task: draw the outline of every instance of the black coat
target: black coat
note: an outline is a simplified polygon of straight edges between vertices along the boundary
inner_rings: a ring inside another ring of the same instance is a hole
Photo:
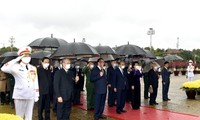
[[[60,70],[59,70],[55,73],[54,80],[54,88],[56,96],[56,98],[61,97],[64,99],[62,100],[69,101],[67,100],[72,100],[73,96],[73,92],[75,79],[73,78],[75,78],[73,72],[69,70],[67,72],[63,69]]]
[[[127,75],[127,71],[125,70],[123,70],[123,75],[118,67],[117,69],[116,67],[116,80],[114,84],[114,88],[121,89],[121,90],[128,89],[128,84]]]
[[[71,70],[74,74],[74,76],[78,76],[79,77],[79,81],[74,83],[74,88],[77,89],[81,89],[81,87],[83,87],[82,81],[83,83],[84,81],[84,76],[82,70],[83,69],[79,69],[77,72],[77,69],[73,68]]]
[[[100,76],[100,72],[102,71],[97,67],[94,67],[91,72],[91,81],[94,82],[94,87],[96,95],[97,94],[106,94],[107,90],[107,76],[105,70],[101,70],[104,72],[104,75],[102,76]]]
[[[148,73],[148,76],[150,84],[151,85],[154,87],[158,88],[158,80],[159,78],[157,72],[156,74],[156,70],[155,72],[152,68]]]
[[[165,82],[169,83],[170,81],[170,76],[171,72],[167,71],[169,70],[164,67],[162,70],[161,74],[162,76],[162,81]]]
[[[116,80],[116,74],[115,69],[111,66],[110,66],[107,71],[107,76],[108,84],[111,84],[111,87],[114,88],[114,84]]]
[[[52,73],[50,69],[46,70],[41,66],[37,68],[38,78],[39,89],[39,93],[40,95],[49,94],[51,88],[50,87],[51,83],[52,85]]]

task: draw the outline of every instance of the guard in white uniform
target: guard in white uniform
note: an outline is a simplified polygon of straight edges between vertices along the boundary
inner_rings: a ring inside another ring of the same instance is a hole
[[[194,69],[195,69],[193,65],[193,61],[191,60],[189,60],[189,66],[187,68],[187,77],[189,81],[192,81],[194,78]]]
[[[5,64],[4,65],[1,69],[4,72],[9,73],[13,75],[15,79],[15,83],[13,95],[13,98],[15,102],[16,115],[20,116],[21,117],[25,120],[32,120],[32,116],[34,104],[34,102],[38,101],[39,95],[38,79],[37,74],[37,68],[29,64],[31,59],[31,48],[29,47],[23,47],[25,48],[21,48],[18,52],[19,57],[16,58]]]

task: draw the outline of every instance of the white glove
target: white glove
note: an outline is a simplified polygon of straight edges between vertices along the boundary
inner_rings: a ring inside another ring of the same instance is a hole
[[[40,99],[38,97],[35,97],[34,101],[36,102]]]
[[[17,62],[21,60],[24,56],[24,55],[20,56],[19,56],[15,59]]]

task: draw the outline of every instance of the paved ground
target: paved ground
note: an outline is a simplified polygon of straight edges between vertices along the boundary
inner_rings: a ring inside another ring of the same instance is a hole
[[[188,100],[186,96],[185,92],[180,89],[182,83],[188,80],[184,77],[186,76],[181,76],[175,77],[177,76],[172,76],[169,94],[169,98],[172,100],[169,102],[163,102],[161,96],[162,96],[161,91],[162,88],[161,83],[161,78],[160,80],[158,96],[157,103],[158,101],[159,105],[155,107],[158,109],[169,110],[175,112],[183,113],[187,114],[198,115],[200,116],[200,96],[196,96],[196,99],[194,100]],[[72,112],[71,117],[72,120],[92,120],[93,118],[93,113],[91,112],[87,112],[87,111],[76,108],[73,108]],[[0,106],[0,113],[14,113],[14,110],[9,108],[11,107],[8,105],[2,105],[4,106]],[[149,106],[148,104],[148,100],[144,100],[143,97],[143,82],[141,82],[142,88],[142,106]],[[37,106],[35,106],[33,120],[37,120]],[[52,112],[51,113],[51,119],[54,120],[55,118]],[[195,78],[196,79],[200,79],[200,75],[196,75]],[[111,118],[107,118],[107,120],[114,120]]]

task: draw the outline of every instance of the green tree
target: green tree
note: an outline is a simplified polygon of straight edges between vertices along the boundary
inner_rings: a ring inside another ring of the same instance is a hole
[[[6,52],[10,52],[11,51],[11,47],[4,47],[0,48],[0,54],[2,54]],[[14,47],[13,46],[13,51],[18,51],[18,48]]]
[[[194,56],[193,58],[193,52],[191,51],[186,50],[182,50],[181,54],[180,52],[179,55],[180,56],[185,60],[193,60]]]

